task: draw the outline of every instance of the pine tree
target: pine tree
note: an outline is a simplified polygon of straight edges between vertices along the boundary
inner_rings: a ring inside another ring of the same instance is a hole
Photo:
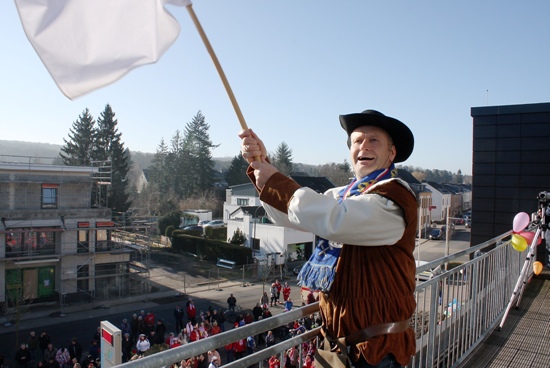
[[[131,165],[131,159],[129,150],[125,149],[121,137],[122,133],[118,131],[117,124],[118,122],[109,104],[107,104],[97,121],[97,154],[96,158],[100,161],[111,161],[111,171],[112,179],[109,187],[108,200],[107,206],[116,212],[126,212],[130,205],[127,176]]]
[[[62,158],[64,164],[68,165],[89,166],[91,165],[95,155],[95,149],[97,136],[94,117],[89,112],[87,107],[73,124],[68,135],[69,140],[63,138],[65,145],[61,147],[60,157]]]
[[[167,192],[170,188],[170,179],[168,161],[168,154],[169,156],[168,147],[163,138],[162,138],[154,156],[150,167],[151,171],[149,182],[151,186],[152,185],[156,186],[159,192]]]
[[[206,123],[205,118],[200,111],[193,117],[192,122],[187,123],[184,134],[180,163],[185,175],[184,190],[185,196],[193,196],[212,189],[215,181],[215,172],[214,167],[215,163],[212,157],[212,149],[218,147],[218,145],[214,145],[211,140],[208,133],[209,125]]]
[[[225,179],[228,185],[231,186],[246,183],[250,180],[246,174],[246,170],[248,167],[248,162],[243,158],[241,154],[239,154],[233,158],[228,169],[225,174]]]
[[[180,131],[177,130],[172,138],[170,151],[166,159],[166,169],[170,179],[170,187],[178,197],[183,198],[185,194],[185,189],[187,164],[185,158],[187,155],[185,154],[183,138]]]
[[[293,168],[292,155],[292,151],[286,143],[282,142],[277,148],[273,158],[272,163],[279,171],[285,175],[289,175],[292,172]]]

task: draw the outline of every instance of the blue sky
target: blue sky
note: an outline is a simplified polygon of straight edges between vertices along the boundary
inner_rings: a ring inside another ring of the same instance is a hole
[[[294,161],[314,165],[349,160],[345,132],[339,127],[338,115],[372,108],[404,121],[415,134],[415,150],[405,164],[428,169],[441,169],[472,174],[472,128],[471,107],[550,102],[550,1],[462,1],[458,2],[422,1],[234,0],[195,0],[193,7],[220,61],[248,125],[260,135],[271,153],[284,141],[292,148]],[[107,103],[114,109],[125,146],[134,151],[155,152],[162,138],[169,142],[177,129],[182,131],[199,109],[205,115],[213,143],[221,145],[213,151],[215,157],[234,156],[239,153],[239,122],[214,66],[186,10],[182,8],[169,7],[181,25],[181,35],[158,63],[140,67],[113,84],[71,101],[60,92],[26,38],[13,1],[1,1],[0,6],[0,124],[4,129],[1,139],[62,144],[73,123],[86,107],[96,119]]]

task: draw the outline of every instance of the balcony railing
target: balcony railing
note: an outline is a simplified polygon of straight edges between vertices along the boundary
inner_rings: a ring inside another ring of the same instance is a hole
[[[49,244],[37,246],[36,244],[26,244],[22,245],[6,245],[6,258],[12,258],[31,257],[56,254],[56,244]]]
[[[417,268],[417,274],[433,269],[440,265],[444,271],[449,262],[462,261],[458,266],[443,272],[424,282],[419,282],[415,292],[417,302],[416,311],[410,322],[417,336],[417,350],[408,367],[423,368],[442,366],[453,367],[461,363],[467,356],[501,321],[530,249],[520,253],[510,246],[510,231],[479,245],[423,265]],[[282,327],[289,323],[318,311],[318,303],[303,307],[179,347],[145,357],[120,365],[120,367],[140,367],[149,368],[166,367],[172,364],[223,346],[232,342]],[[265,366],[265,360],[274,355],[282,355],[289,347],[296,346],[302,357],[301,348],[303,342],[319,337],[320,332],[317,328],[249,355],[239,360],[222,365],[226,367],[247,367],[258,362],[260,367]]]

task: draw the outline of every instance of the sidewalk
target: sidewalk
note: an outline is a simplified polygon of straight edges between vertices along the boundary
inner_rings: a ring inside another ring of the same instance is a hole
[[[23,315],[19,323],[19,331],[32,328],[37,329],[43,327],[55,325],[59,322],[68,322],[91,318],[99,319],[103,316],[126,311],[130,303],[133,310],[146,310],[164,303],[158,301],[168,298],[174,301],[185,300],[190,296],[194,298],[216,301],[221,301],[224,305],[227,292],[220,294],[218,288],[223,289],[243,287],[243,280],[235,280],[215,281],[198,284],[191,288],[185,287],[184,280],[179,281],[175,278],[155,277],[166,273],[160,268],[150,268],[151,277],[160,291],[143,295],[137,295],[104,301],[96,301],[89,303],[75,304],[61,308],[57,303],[35,305],[33,309]],[[256,295],[261,295],[263,284],[261,280],[245,280],[246,292]],[[299,289],[296,285],[295,278],[291,277],[286,279],[293,288],[292,299],[298,302]],[[0,333],[16,332],[16,324],[0,326]],[[283,308],[272,308],[272,314],[282,313]]]

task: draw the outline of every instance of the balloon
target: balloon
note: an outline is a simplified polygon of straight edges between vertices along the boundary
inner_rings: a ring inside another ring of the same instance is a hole
[[[525,238],[518,234],[513,234],[512,237],[511,241],[513,248],[519,252],[522,252],[527,249],[527,242]]]
[[[523,231],[518,234],[525,238],[529,246],[530,245],[531,245],[535,236],[535,233],[533,232],[527,231]],[[537,245],[539,245],[540,244],[542,240],[540,236],[539,237],[537,241]]]
[[[516,214],[513,220],[513,231],[517,233],[521,232],[522,231],[526,228],[530,221],[530,219],[529,215],[525,212],[521,212]]]
[[[541,262],[537,261],[536,260],[533,264],[533,270],[535,275],[539,275],[541,272],[543,268],[543,264]]]

